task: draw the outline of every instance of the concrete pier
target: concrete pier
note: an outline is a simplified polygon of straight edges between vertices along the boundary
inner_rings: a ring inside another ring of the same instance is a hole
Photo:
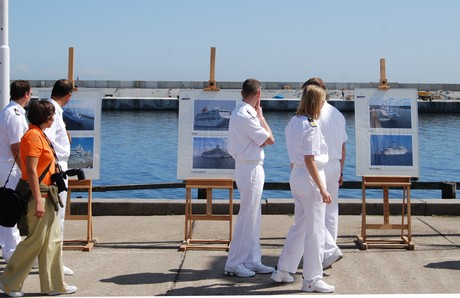
[[[224,251],[194,250],[178,251],[184,236],[184,216],[93,216],[93,235],[98,241],[91,252],[64,250],[63,255],[64,264],[75,271],[75,275],[65,278],[66,284],[78,286],[78,292],[68,297],[145,296],[198,296],[216,297],[237,296],[302,295],[302,261],[295,274],[293,283],[274,283],[269,275],[259,274],[249,279],[224,276],[224,268],[228,253]],[[356,237],[360,232],[361,216],[340,216],[339,221],[338,245],[345,257],[325,272],[324,280],[337,288],[334,294],[352,298],[364,293],[367,297],[381,298],[391,294],[400,294],[395,297],[405,297],[409,294],[415,294],[419,297],[458,297],[460,290],[460,236],[458,232],[458,217],[432,216],[412,216],[412,238],[415,250],[374,248],[360,250],[355,244]],[[276,266],[289,228],[293,221],[292,215],[263,215],[261,225],[261,243],[262,261],[267,265]],[[209,221],[196,221],[194,225],[194,237],[204,239],[221,239],[228,235],[228,224]],[[66,220],[65,239],[80,239],[85,236],[86,221]],[[22,288],[26,297],[40,295],[38,269],[32,269]],[[386,231],[387,236],[398,237],[398,231]],[[370,216],[369,221],[381,222],[382,217]],[[4,271],[5,263],[0,259],[0,271]],[[371,233],[383,238],[381,231]],[[398,217],[392,217],[390,222],[398,222]]]

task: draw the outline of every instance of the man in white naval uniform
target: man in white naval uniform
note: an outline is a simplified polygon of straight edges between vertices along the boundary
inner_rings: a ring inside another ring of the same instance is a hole
[[[228,258],[225,267],[225,275],[241,277],[251,277],[257,273],[266,274],[273,272],[274,268],[262,264],[261,259],[260,236],[261,214],[261,200],[265,176],[263,167],[264,153],[263,147],[274,144],[274,138],[270,128],[264,117],[260,106],[261,86],[256,79],[248,79],[243,83],[241,93],[243,100],[232,113],[229,124],[228,145],[228,151],[235,160],[235,178],[237,187],[240,194],[240,207],[235,228],[229,250]]]
[[[326,101],[321,111],[321,115],[318,122],[328,147],[329,160],[324,169],[326,178],[327,189],[332,198],[332,202],[326,206],[325,221],[326,228],[332,237],[326,238],[326,242],[324,254],[323,268],[327,269],[331,267],[333,263],[341,259],[343,255],[340,249],[336,245],[338,231],[339,209],[338,198],[339,186],[343,184],[343,172],[346,150],[345,144],[347,137],[345,126],[345,120],[342,114],[334,107]]]
[[[323,264],[323,269],[329,269],[333,264],[344,256],[336,244],[338,232],[339,207],[338,200],[338,194],[339,188],[343,183],[343,173],[346,151],[345,141],[347,141],[346,124],[343,115],[333,106],[326,101],[321,110],[321,114],[318,122],[328,147],[328,153],[329,159],[324,169],[326,180],[327,189],[331,196],[332,202],[326,206],[325,225],[331,237],[326,234],[326,239]],[[304,88],[309,85],[316,85],[326,91],[326,84],[319,78],[311,78],[301,87]]]
[[[28,129],[28,124],[25,115],[25,111],[24,107],[28,105],[32,95],[30,85],[28,81],[20,80],[11,82],[10,93],[11,101],[3,110],[0,115],[0,185],[4,186],[11,169],[11,173],[6,187],[14,190],[21,176],[19,151],[21,138]],[[16,226],[11,228],[0,226],[0,241],[2,248],[2,255],[7,263],[11,257],[17,245],[21,240],[19,232]]]
[[[71,140],[66,129],[66,126],[63,119],[63,107],[70,101],[73,90],[73,84],[68,80],[62,79],[57,81],[56,81],[52,89],[51,98],[47,99],[49,101],[54,105],[56,112],[52,126],[44,131],[47,136],[50,140],[53,146],[57,156],[59,164],[63,171],[68,171],[68,161],[70,154],[70,144]],[[58,215],[61,227],[62,235],[62,239],[64,239],[64,226],[65,212],[67,197],[67,191],[61,191],[59,195],[64,206],[59,208]],[[69,276],[73,275],[73,271],[64,265],[64,274]],[[66,186],[68,186],[68,179],[65,179]]]

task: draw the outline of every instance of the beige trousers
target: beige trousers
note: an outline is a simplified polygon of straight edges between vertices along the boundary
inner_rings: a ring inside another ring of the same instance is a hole
[[[57,292],[65,291],[62,257],[61,253],[62,249],[62,243],[61,230],[57,216],[53,206],[49,198],[42,198],[45,202],[45,214],[43,218],[38,218],[34,215],[36,207],[35,200],[30,200],[28,204],[27,220],[29,227],[29,235],[21,242],[18,245],[3,273],[0,277],[0,281],[7,291],[21,291],[25,279],[30,272],[34,261],[38,255],[40,287],[42,293]]]

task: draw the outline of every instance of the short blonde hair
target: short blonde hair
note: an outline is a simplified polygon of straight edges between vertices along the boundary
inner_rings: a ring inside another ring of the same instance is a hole
[[[303,90],[302,97],[296,112],[297,117],[302,115],[311,117],[314,119],[319,119],[321,109],[326,98],[326,93],[324,89],[316,85],[307,85]]]

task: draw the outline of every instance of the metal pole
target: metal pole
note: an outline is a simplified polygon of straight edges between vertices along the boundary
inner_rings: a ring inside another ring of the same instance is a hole
[[[10,81],[10,51],[8,43],[8,0],[0,0],[0,14],[1,12],[0,21],[0,108],[2,109],[9,103]]]

